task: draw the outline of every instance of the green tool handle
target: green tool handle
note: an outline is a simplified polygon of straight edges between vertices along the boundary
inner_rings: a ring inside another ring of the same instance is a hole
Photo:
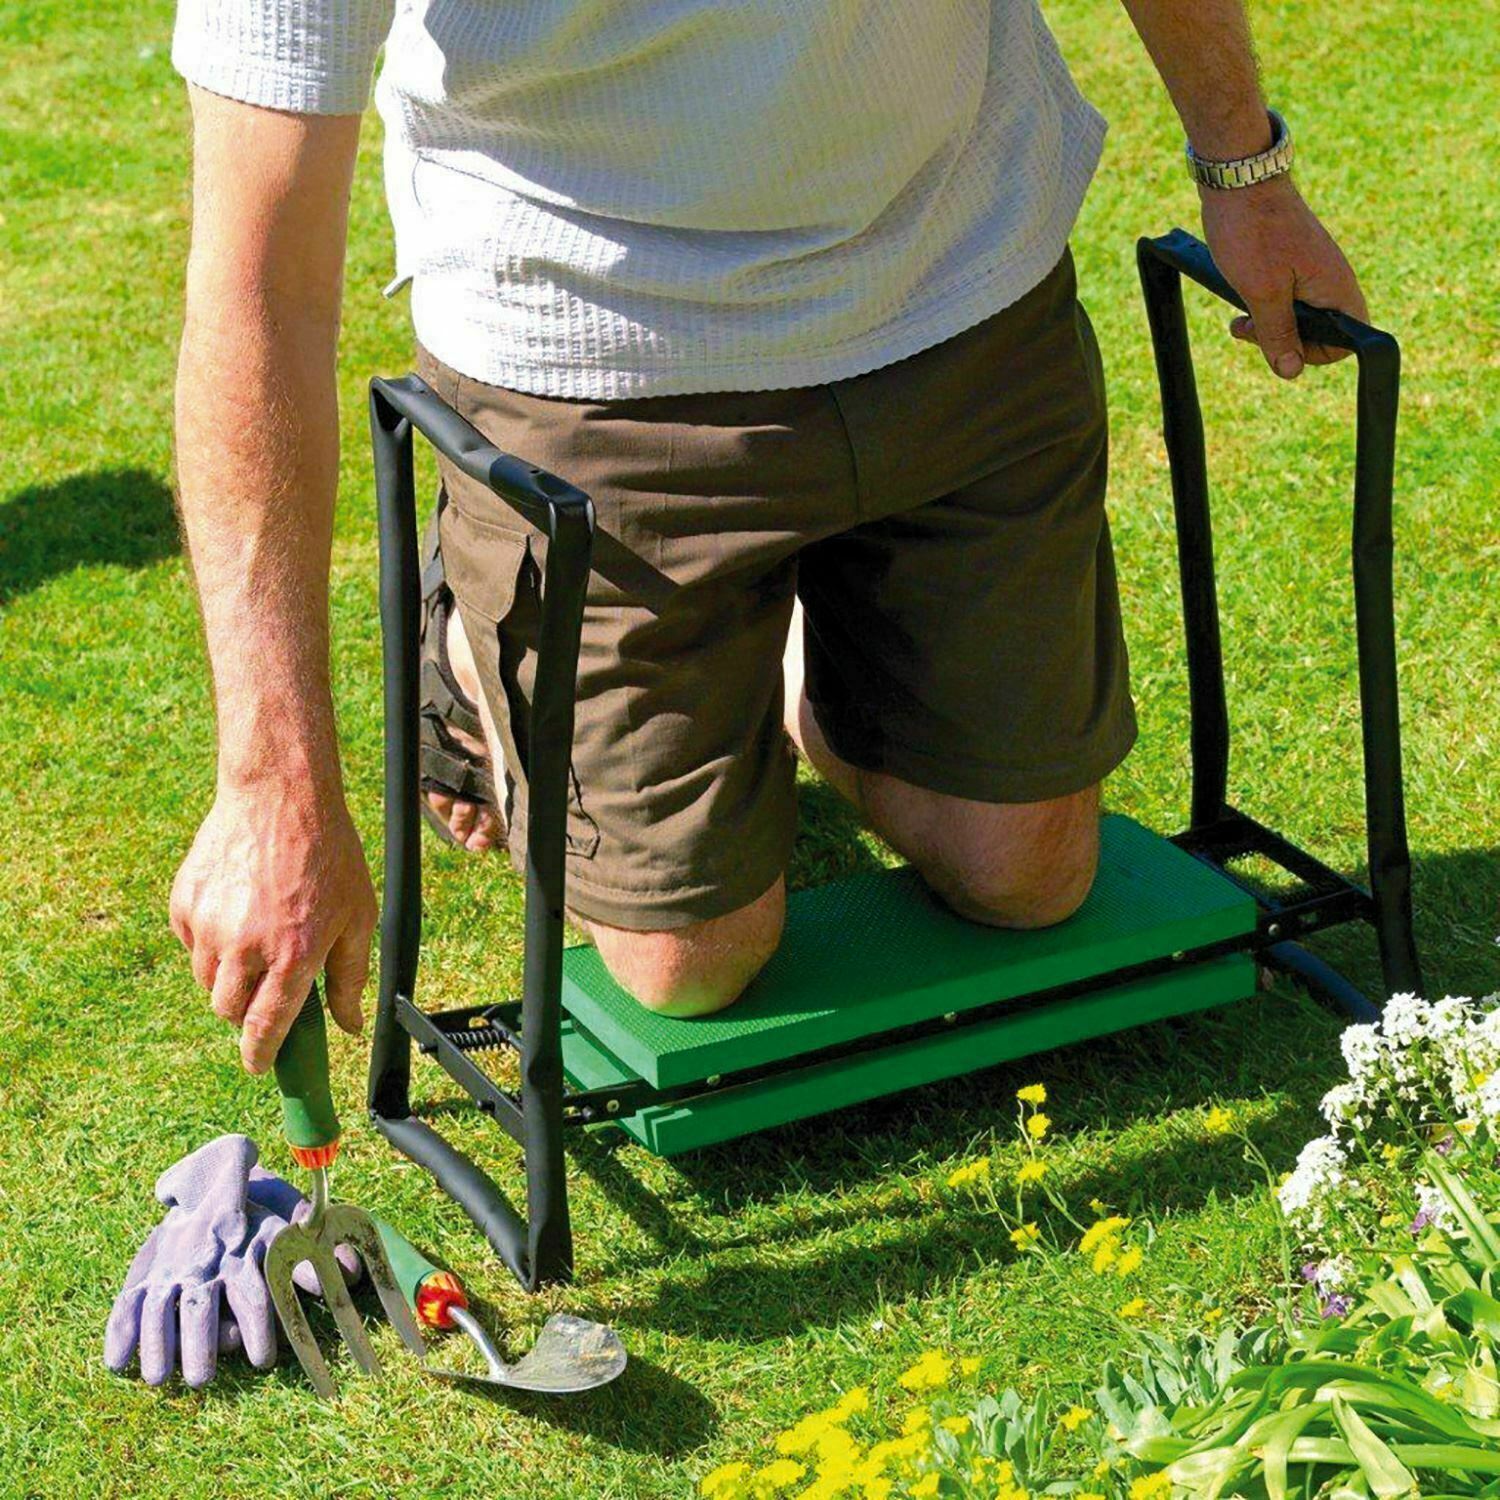
[[[462,1285],[453,1273],[439,1268],[387,1221],[375,1216],[374,1220],[380,1240],[398,1285],[418,1319],[433,1328],[448,1328],[453,1326],[450,1309],[467,1307],[467,1300]]]
[[[317,984],[313,984],[276,1057],[274,1069],[282,1097],[284,1133],[298,1164],[307,1169],[326,1167],[336,1158],[340,1136],[340,1126],[331,1095],[326,1024]]]

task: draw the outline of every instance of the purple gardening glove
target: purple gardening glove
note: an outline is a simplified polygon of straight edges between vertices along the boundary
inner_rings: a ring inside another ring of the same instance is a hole
[[[105,1362],[110,1369],[123,1372],[138,1350],[143,1380],[154,1386],[168,1380],[180,1360],[184,1383],[195,1388],[212,1380],[220,1352],[241,1351],[260,1369],[274,1364],[277,1351],[275,1317],[263,1271],[264,1256],[274,1236],[290,1222],[306,1217],[310,1205],[292,1186],[256,1167],[257,1146],[243,1135],[225,1135],[191,1153],[159,1177],[155,1193],[169,1211],[136,1254],[105,1329]],[[298,1267],[294,1278],[305,1291],[318,1292],[317,1275],[305,1264]],[[341,1246],[339,1261],[350,1278],[359,1275],[358,1258]]]

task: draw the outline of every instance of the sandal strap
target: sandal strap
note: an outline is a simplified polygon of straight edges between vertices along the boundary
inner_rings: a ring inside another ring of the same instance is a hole
[[[492,808],[498,806],[495,784],[489,770],[460,749],[456,752],[442,745],[426,741],[421,744],[419,760],[422,790],[437,791],[461,800]]]
[[[447,584],[434,516],[423,545],[430,550],[422,566],[421,587],[423,604],[421,658],[419,683],[421,729],[419,751],[420,786],[425,791],[436,791],[460,800],[494,808],[499,806],[494,777],[486,756],[474,753],[456,739],[453,730],[483,740],[483,730],[478,705],[463,689],[452,670],[447,650],[447,630],[455,599]]]
[[[441,664],[429,656],[422,660],[420,674],[421,714],[476,738],[482,738],[483,730],[477,704],[465,694],[457,682],[443,672]]]

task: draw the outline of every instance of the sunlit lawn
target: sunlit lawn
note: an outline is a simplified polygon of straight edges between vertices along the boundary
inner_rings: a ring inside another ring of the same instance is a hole
[[[278,1164],[273,1090],[239,1072],[231,1040],[205,1009],[164,918],[168,881],[211,792],[211,726],[194,611],[168,492],[170,387],[187,219],[184,97],[167,61],[169,4],[67,6],[54,1],[0,9],[6,80],[0,94],[0,348],[5,360],[0,474],[0,1129],[0,1493],[134,1495],[485,1494],[532,1497],[667,1497],[853,1382],[885,1388],[919,1350],[934,1344],[983,1355],[985,1382],[1084,1389],[1115,1334],[1089,1312],[1088,1267],[1021,1262],[994,1220],[935,1191],[952,1166],[1009,1134],[1014,1089],[1046,1080],[1076,1191],[1155,1219],[1161,1231],[1139,1288],[1160,1320],[1190,1316],[1188,1286],[1233,1310],[1256,1301],[1275,1234],[1263,1188],[1232,1142],[1203,1134],[1204,1105],[1227,1102],[1273,1162],[1288,1162],[1331,1071],[1338,1021],[1291,993],[946,1084],[668,1164],[601,1134],[570,1157],[581,1273],[574,1288],[527,1302],[464,1219],[360,1120],[362,1049],[337,1043],[337,1078],[351,1137],[342,1190],[385,1211],[461,1271],[515,1344],[560,1305],[613,1321],[635,1361],[618,1387],[572,1403],[485,1400],[425,1381],[383,1336],[391,1378],[378,1388],[346,1376],[344,1402],[320,1407],[296,1371],[228,1377],[201,1395],[150,1391],[102,1370],[99,1344],[107,1306],[155,1212],[152,1180],[174,1158],[218,1131],[245,1128]],[[1458,4],[1326,6],[1262,6],[1260,41],[1272,95],[1299,129],[1305,189],[1336,225],[1406,359],[1398,502],[1400,625],[1419,927],[1434,993],[1496,989],[1500,529],[1495,508],[1497,369],[1494,10]],[[1350,869],[1361,866],[1361,813],[1347,570],[1352,370],[1281,388],[1223,335],[1224,313],[1192,299],[1214,466],[1234,722],[1234,796]],[[1144,740],[1110,790],[1114,803],[1167,828],[1183,818],[1185,701],[1166,477],[1132,241],[1193,216],[1172,115],[1118,9],[1069,0],[1050,8],[1082,83],[1113,120],[1110,148],[1075,241],[1081,278],[1112,374],[1114,505]],[[343,359],[346,440],[335,574],[338,687],[354,810],[378,855],[379,721],[373,524],[361,385],[409,361],[404,305],[380,300],[390,261],[372,118],[357,188]],[[444,855],[432,859],[428,1003],[516,990],[519,888],[500,864]],[[805,882],[860,857],[850,822],[814,788],[795,868]],[[500,1175],[516,1163],[493,1125],[459,1112],[444,1127]],[[1364,939],[1344,938],[1325,949],[1374,982]],[[436,1070],[424,1070],[418,1095],[452,1099]]]

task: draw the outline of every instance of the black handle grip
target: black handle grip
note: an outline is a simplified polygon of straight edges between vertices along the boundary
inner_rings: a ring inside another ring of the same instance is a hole
[[[555,530],[557,513],[572,511],[584,518],[592,531],[593,507],[587,495],[559,477],[500,450],[413,373],[399,378],[373,378],[370,392],[379,398],[374,408],[378,420],[383,419],[382,405],[423,433],[435,449],[466,474],[485,485],[533,525],[551,535]]]
[[[1247,310],[1245,302],[1220,272],[1205,244],[1185,230],[1176,228],[1161,237],[1141,239],[1139,249],[1178,271],[1243,311]],[[1294,304],[1300,338],[1305,342],[1344,349],[1361,356],[1395,345],[1392,336],[1339,311],[1315,307],[1298,300]]]

